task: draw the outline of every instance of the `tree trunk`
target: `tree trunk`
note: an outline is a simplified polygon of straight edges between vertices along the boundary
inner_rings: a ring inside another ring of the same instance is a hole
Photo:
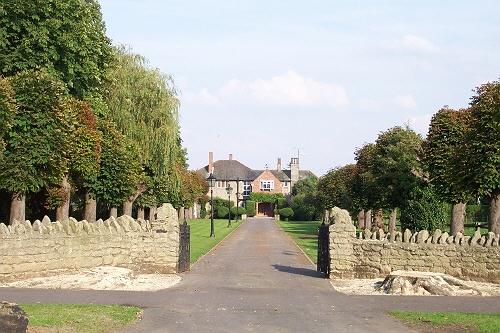
[[[65,201],[56,209],[56,219],[57,221],[61,221],[69,219],[70,200],[71,190],[71,186],[68,180],[68,176],[64,176],[61,184],[61,188],[64,190],[66,197]]]
[[[364,221],[365,229],[371,230],[371,222],[372,216],[371,218],[372,213],[371,209],[365,212]]]
[[[450,229],[451,235],[454,236],[459,232],[463,234],[464,232],[464,223],[466,211],[466,204],[464,203],[455,203],[454,205],[453,203],[452,213],[452,217]]]
[[[95,199],[91,196],[89,191],[87,190],[85,194],[85,201],[84,216],[84,220],[85,220],[90,223],[94,223],[96,220],[96,213],[97,203]]]
[[[20,192],[16,192],[12,194],[10,212],[9,224],[13,226],[15,220],[19,222],[24,222],[25,220],[25,194],[24,194]]]
[[[180,207],[178,211],[178,217],[181,224],[184,221],[185,217],[185,209],[184,207]]]
[[[389,230],[388,230],[391,234],[395,232],[396,230],[397,211],[397,208],[393,208],[391,211],[389,221]]]
[[[132,210],[133,204],[138,197],[140,195],[146,191],[147,187],[143,184],[141,184],[137,190],[133,195],[129,196],[127,200],[123,204],[123,214],[125,215],[132,216]]]
[[[374,222],[373,229],[375,229],[376,230],[381,229],[385,230],[384,218],[383,211],[382,209],[377,209],[374,219],[375,224]]]
[[[364,210],[360,210],[358,214],[358,228],[360,229],[364,229],[365,227],[365,214]]]
[[[490,212],[489,231],[493,232],[495,234],[500,234],[500,191],[497,191],[492,194],[492,196],[490,204]]]
[[[138,207],[137,215],[137,219],[141,219],[144,220],[144,215],[145,217],[144,211],[144,207]]]
[[[111,207],[110,210],[110,217],[118,218],[117,217],[117,213],[118,215],[117,208],[118,207]]]
[[[156,216],[157,208],[156,206],[152,206],[154,207],[150,207],[149,217],[149,221],[152,222],[156,220]]]

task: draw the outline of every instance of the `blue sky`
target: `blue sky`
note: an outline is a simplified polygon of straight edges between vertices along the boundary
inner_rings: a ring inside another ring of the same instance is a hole
[[[286,162],[300,150],[301,167],[321,175],[331,168],[353,162],[355,149],[376,139],[378,133],[393,126],[407,124],[425,136],[430,118],[441,106],[466,107],[476,85],[500,78],[500,1],[209,1],[105,0],[101,4],[108,34],[115,43],[125,44],[149,59],[151,65],[173,76],[179,90],[181,134],[188,152],[190,168],[196,169],[207,164],[208,151],[213,151],[216,159],[225,159],[230,152],[240,161],[254,168],[274,167],[278,156]]]

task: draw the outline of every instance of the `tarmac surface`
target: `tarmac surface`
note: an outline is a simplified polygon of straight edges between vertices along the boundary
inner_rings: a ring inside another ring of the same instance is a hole
[[[410,329],[386,315],[387,311],[398,309],[403,310],[485,312],[500,312],[500,297],[349,296],[335,291],[327,279],[322,278],[311,263],[290,238],[270,219],[253,218],[246,221],[211,252],[198,261],[188,273],[182,274],[183,281],[172,288],[155,292],[47,290],[37,289],[0,289],[0,299],[20,303],[67,303],[134,304],[144,308],[143,319],[124,332],[326,332],[410,332]]]

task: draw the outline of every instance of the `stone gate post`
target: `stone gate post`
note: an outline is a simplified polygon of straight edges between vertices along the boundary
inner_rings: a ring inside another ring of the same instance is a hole
[[[330,277],[334,279],[354,278],[354,270],[356,258],[354,254],[354,242],[356,239],[356,229],[348,212],[348,211],[335,207],[330,212],[328,218],[331,224],[329,228],[330,234],[330,255],[331,259],[330,266]]]

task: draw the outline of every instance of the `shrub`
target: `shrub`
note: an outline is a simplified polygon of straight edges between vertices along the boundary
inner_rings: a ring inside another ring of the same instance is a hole
[[[227,218],[229,213],[229,209],[226,207],[218,207],[217,210],[217,217],[220,218]]]
[[[241,217],[241,215],[246,214],[246,209],[243,207],[238,207],[235,206],[231,207],[231,214],[232,216],[236,216],[237,215]]]
[[[256,205],[255,201],[249,200],[247,200],[245,204],[246,210],[248,217],[252,217],[256,215]]]
[[[283,208],[286,207],[287,203],[286,199],[284,198],[278,198],[277,201],[278,210],[279,208]]]
[[[294,213],[293,209],[289,207],[284,207],[286,208],[282,208],[278,210],[280,217],[280,218],[284,217],[287,222],[288,220],[288,219],[294,215]]]
[[[201,205],[200,212],[200,218],[204,219],[207,215],[207,213],[205,205]]]
[[[431,186],[423,186],[415,188],[410,194],[410,198],[401,209],[401,228],[416,231],[426,229],[432,232],[436,229],[443,229],[446,225],[448,220],[447,205],[439,200],[437,195]]]

